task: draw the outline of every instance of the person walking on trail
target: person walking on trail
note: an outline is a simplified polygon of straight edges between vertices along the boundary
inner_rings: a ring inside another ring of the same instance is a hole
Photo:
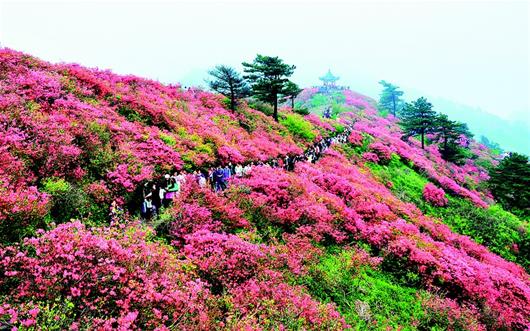
[[[232,172],[229,165],[226,165],[223,169],[223,178],[225,182],[226,184],[232,175]]]
[[[197,176],[197,181],[200,187],[203,188],[207,186],[207,183],[205,175],[201,172],[199,172]]]
[[[151,190],[151,198],[153,206],[153,215],[155,215],[159,213],[162,205],[162,200],[160,196],[160,189],[157,184],[153,183]]]
[[[146,182],[142,188],[142,192],[143,200],[141,208],[141,217],[146,220],[150,219],[152,215],[152,207],[153,209],[152,200],[152,196],[151,187],[149,182]]]
[[[176,196],[180,190],[180,185],[174,177],[172,177],[169,179],[169,183],[168,185],[166,194],[165,199],[165,201],[166,199],[168,206],[171,202]]]
[[[223,169],[224,168],[218,167],[214,172],[215,192],[220,191],[226,189],[227,187],[225,180],[225,173]]]
[[[234,169],[235,175],[235,176],[239,178],[243,176],[243,168],[241,164],[237,164]]]
[[[214,173],[215,175],[215,168],[214,170],[213,168],[208,171],[208,175],[207,179],[210,185],[210,188],[214,191],[216,191],[215,182],[215,178]]]
[[[253,165],[253,163],[250,163],[246,165],[243,169],[243,175],[246,176],[250,175]]]

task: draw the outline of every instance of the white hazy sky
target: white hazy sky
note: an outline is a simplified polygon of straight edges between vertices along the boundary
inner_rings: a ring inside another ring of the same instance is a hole
[[[303,86],[317,85],[319,76],[329,69],[341,77],[341,83],[373,97],[379,94],[378,80],[383,79],[397,84],[412,96],[424,95],[444,98],[481,109],[509,119],[530,123],[529,90],[529,3],[525,1],[281,1],[155,1],[116,2],[102,1],[78,2],[12,1],[0,0],[0,44],[55,62],[70,62],[153,78],[165,82],[180,82],[184,85],[202,85],[208,69],[217,64],[228,64],[240,68],[241,61],[251,61],[257,53],[279,56],[297,67],[293,80]]]

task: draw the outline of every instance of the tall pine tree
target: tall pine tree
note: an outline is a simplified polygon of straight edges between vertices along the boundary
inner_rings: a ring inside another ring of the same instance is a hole
[[[246,97],[250,94],[250,87],[235,69],[231,67],[223,65],[218,65],[212,71],[211,69],[208,73],[216,79],[208,82],[211,89],[229,98],[230,102],[230,108],[233,112],[236,106],[237,100]]]
[[[243,77],[250,81],[252,89],[252,95],[259,100],[273,104],[273,118],[278,122],[278,96],[283,93],[288,79],[293,73],[296,66],[285,64],[282,59],[277,57],[265,56],[258,54],[252,63],[243,62],[244,71],[247,74]]]
[[[490,175],[489,186],[492,193],[496,199],[500,202],[503,207],[515,213],[525,217],[530,216],[530,166],[528,157],[517,153],[513,153],[501,161],[498,166],[490,171]]]
[[[436,112],[432,110],[432,104],[427,101],[424,97],[422,97],[411,103],[406,103],[401,112],[401,119],[400,123],[404,132],[402,139],[405,140],[412,136],[420,135],[422,149],[424,149],[425,143],[425,135],[429,133],[434,133],[436,130],[436,118],[437,120]]]
[[[395,118],[399,111],[403,106],[403,101],[401,98],[405,92],[399,90],[399,87],[382,80],[378,83],[384,87],[380,95],[380,99],[379,103],[381,107],[391,112]]]
[[[472,138],[472,133],[468,130],[467,124],[450,120],[446,114],[440,114],[436,119],[436,138],[439,143],[439,149],[441,154],[444,159],[451,162],[458,163],[469,155],[465,152],[467,151],[466,147],[462,146],[459,142],[462,136],[469,138]]]

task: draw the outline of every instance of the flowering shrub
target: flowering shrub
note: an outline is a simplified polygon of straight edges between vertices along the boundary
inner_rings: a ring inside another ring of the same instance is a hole
[[[442,207],[446,205],[447,205],[448,201],[446,197],[445,198],[445,193],[443,189],[439,188],[438,188],[431,183],[427,183],[424,188],[423,192],[423,196],[426,201],[436,206]]]
[[[362,156],[365,161],[377,163],[381,160],[380,159],[378,155],[372,152],[364,152]]]
[[[391,159],[392,155],[392,151],[390,148],[379,142],[377,142],[369,145],[369,149],[375,153],[378,157],[380,161],[383,161],[387,163]]]
[[[239,318],[231,318],[228,322],[228,326],[233,329],[253,329],[257,324],[265,329],[285,329],[289,327],[298,327],[302,329],[335,330],[342,330],[349,327],[332,305],[321,304],[311,298],[308,294],[304,294],[300,288],[294,288],[284,283],[278,283],[273,280],[267,280],[261,281],[252,279],[230,290],[233,297],[234,311],[242,313],[243,317]]]
[[[210,166],[219,162],[263,161],[290,153],[301,153],[317,134],[310,123],[301,118],[294,122],[304,124],[302,135],[288,135],[288,129],[259,112],[244,106],[241,112],[235,113],[225,109],[219,96],[196,89],[183,90],[178,86],[166,86],[154,81],[132,76],[121,76],[109,72],[68,64],[51,64],[9,49],[1,49],[0,54],[0,93],[2,97],[0,103],[0,192],[0,223],[9,216],[13,218],[2,232],[3,239],[18,240],[22,234],[19,228],[40,225],[54,201],[41,191],[43,178],[59,178],[77,186],[81,191],[89,192],[94,198],[92,209],[102,199],[101,194],[106,194],[106,203],[116,201],[123,205],[134,205],[138,196],[136,188],[145,181],[176,170]],[[329,125],[323,121],[319,127],[324,132]],[[94,183],[106,188],[95,191]],[[239,123],[251,123],[244,129]]]
[[[348,138],[348,142],[355,146],[362,146],[364,137],[362,135],[359,131],[352,131]]]
[[[312,124],[301,116],[297,114],[287,114],[284,118],[280,119],[280,123],[286,127],[294,136],[298,136],[301,138],[311,142],[316,137],[316,133],[314,131]]]
[[[5,289],[8,285],[12,290],[9,294],[9,304],[11,308],[0,310],[0,321],[3,314],[8,314],[11,325],[32,324],[39,316],[38,309],[28,312],[18,302],[31,301],[35,303],[68,299],[73,304],[78,313],[72,324],[92,325],[106,329],[111,327],[134,328],[150,328],[177,323],[181,327],[196,325],[205,328],[213,311],[207,304],[211,294],[205,285],[164,247],[147,241],[147,234],[138,228],[109,228],[90,231],[78,222],[61,225],[40,237],[26,240],[25,248],[11,247],[0,249],[0,288]],[[17,315],[30,314],[29,318],[19,320]]]
[[[264,245],[257,245],[249,243],[234,235],[221,234],[204,231],[198,231],[186,237],[186,245],[184,248],[184,254],[196,264],[205,277],[213,284],[219,286],[226,286],[233,287],[247,280],[256,276],[260,271],[271,267],[273,261],[274,251]]]
[[[172,217],[168,226],[173,245],[179,247],[183,245],[186,236],[201,230],[205,230],[218,232],[225,231],[232,231],[239,228],[247,228],[249,225],[247,220],[243,218],[243,211],[237,208],[236,204],[217,194],[206,188],[201,188],[192,178],[188,178],[182,190],[173,202],[169,212]]]
[[[305,120],[309,121],[314,127],[318,128],[321,132],[326,134],[327,135],[328,135],[336,130],[336,129],[330,122],[330,120],[325,121],[325,120],[314,114],[310,114],[306,116],[305,115]]]

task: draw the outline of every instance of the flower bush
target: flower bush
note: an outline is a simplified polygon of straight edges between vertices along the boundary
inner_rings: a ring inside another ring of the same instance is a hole
[[[446,197],[445,198],[445,193],[443,189],[439,188],[438,188],[431,183],[427,183],[424,188],[423,191],[423,196],[426,201],[436,206],[442,207],[446,205],[447,205],[448,201]]]
[[[364,152],[362,156],[365,161],[377,163],[381,160],[380,159],[378,155],[372,152]]]
[[[61,225],[39,237],[26,240],[24,247],[7,247],[0,250],[0,288],[4,289],[8,286],[12,289],[7,303],[11,308],[0,309],[0,319],[7,313],[11,325],[34,324],[39,317],[39,311],[24,311],[29,307],[19,306],[19,302],[32,301],[36,306],[40,303],[68,301],[72,303],[78,312],[67,327],[78,325],[92,325],[97,328],[152,328],[159,326],[176,324],[183,328],[194,326],[207,329],[214,310],[207,303],[211,295],[205,283],[200,280],[166,248],[158,244],[148,242],[147,233],[138,228],[107,228],[90,231],[78,222]],[[18,315],[30,314],[29,319],[19,319]]]
[[[384,162],[387,163],[389,162],[392,156],[392,151],[390,148],[379,142],[377,142],[369,145],[369,149],[378,156],[379,160]]]
[[[359,131],[352,131],[348,138],[348,142],[352,144],[354,146],[362,146],[364,137],[362,135]]]

